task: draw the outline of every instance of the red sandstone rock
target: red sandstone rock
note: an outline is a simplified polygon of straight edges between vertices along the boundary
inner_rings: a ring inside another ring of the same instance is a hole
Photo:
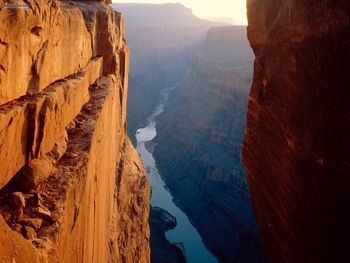
[[[11,226],[12,230],[17,231],[15,232],[21,233],[22,231],[22,225],[19,224],[15,224]]]
[[[30,190],[34,189],[45,179],[49,177],[53,168],[53,165],[49,160],[45,159],[34,159],[26,166],[22,169],[16,177],[15,180],[16,183],[21,190],[25,192],[29,192]]]
[[[44,218],[51,218],[52,214],[51,214],[50,210],[49,210],[45,207],[38,207],[37,211],[38,215],[43,217]]]
[[[130,143],[126,133],[126,107],[129,57],[124,35],[123,18],[107,5],[110,1],[41,1],[27,0],[27,7],[10,11],[0,0],[0,189],[5,193],[11,193],[12,188],[27,188],[27,205],[21,203],[17,206],[25,209],[16,209],[19,214],[10,215],[7,207],[0,207],[1,211],[13,230],[6,223],[0,214],[0,261],[21,263],[28,262],[150,262],[148,215],[150,189],[139,157]],[[136,206],[140,215],[135,219],[132,208]],[[127,189],[122,195],[118,194],[119,189]],[[14,0],[15,5],[24,1]],[[23,236],[18,235],[17,231],[21,231]],[[126,168],[120,168],[124,162]]]
[[[243,152],[244,160],[248,176],[252,200],[260,230],[263,245],[271,262],[340,262],[348,260],[347,244],[350,233],[350,213],[348,208],[350,201],[349,189],[350,145],[350,94],[349,90],[350,76],[350,35],[349,26],[350,2],[325,0],[313,1],[280,0],[276,1],[262,0],[258,1],[249,0],[248,5],[248,36],[256,57],[254,79],[249,100],[248,123]]]
[[[24,195],[20,192],[14,192],[13,194],[12,192],[10,203],[11,203],[13,208],[16,209],[23,209],[26,205],[26,200]]]
[[[137,262],[144,263],[149,262],[150,258],[141,251],[149,251],[148,243],[150,239],[150,231],[148,221],[148,216],[144,215],[149,213],[149,204],[145,196],[150,196],[150,188],[147,175],[144,169],[139,155],[133,147],[131,142],[128,138],[124,144],[121,158],[119,162],[119,167],[117,177],[117,182],[116,186],[118,190],[115,195],[114,205],[115,209],[113,216],[113,222],[111,232],[111,243],[115,251],[119,251],[119,257],[124,258],[136,258]],[[118,263],[113,254],[110,262]],[[129,199],[123,198],[129,194]]]
[[[43,157],[49,152],[59,150],[57,144],[62,143],[62,137],[66,136],[66,127],[80,111],[82,107],[87,101],[89,97],[88,92],[89,85],[93,83],[100,75],[102,64],[101,59],[92,59],[75,77],[51,85],[43,92],[35,96],[25,98],[21,100],[15,100],[7,104],[0,107],[0,128],[3,138],[7,138],[1,143],[0,160],[0,164],[2,168],[0,175],[0,188],[4,185],[27,163],[34,158]],[[12,160],[10,163],[8,159]]]
[[[88,63],[92,56],[91,43],[91,36],[86,28],[81,10],[74,8],[66,1],[34,1],[32,0],[27,2],[29,7],[19,8],[11,8],[4,6],[4,0],[1,4],[0,15],[0,73],[1,77],[0,88],[0,105],[10,101],[26,94],[26,93],[35,94],[46,88],[49,84],[62,79],[79,71],[80,68]],[[10,2],[16,4],[23,5],[23,1],[16,0]]]
[[[25,226],[28,226],[34,229],[34,230],[38,230],[41,226],[43,221],[41,220],[43,219],[33,218],[24,218],[20,220],[20,223]]]
[[[38,236],[37,235],[35,231],[32,227],[26,226],[24,226],[22,230],[25,238],[30,239],[28,240],[34,239]]]

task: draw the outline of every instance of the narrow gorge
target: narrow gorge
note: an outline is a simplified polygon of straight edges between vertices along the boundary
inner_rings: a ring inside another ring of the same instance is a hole
[[[201,19],[181,3],[155,4],[124,4],[107,0],[0,0],[0,263],[242,263],[349,262],[347,238],[350,234],[349,192],[350,144],[350,0],[246,0],[248,27],[225,24],[232,18]]]
[[[181,82],[172,94],[163,114],[159,118],[157,125],[158,134],[154,141],[154,153],[162,176],[174,198],[175,203],[187,214],[191,222],[198,230],[208,248],[216,255],[220,262],[264,262],[264,257],[260,246],[258,233],[253,213],[251,209],[247,184],[241,158],[241,153],[246,117],[246,110],[251,79],[253,54],[245,37],[246,27],[232,26],[234,27],[216,27],[209,29],[202,43],[190,49],[186,71]]]
[[[149,238],[150,234],[148,221],[150,188],[141,160],[126,134],[126,107],[128,84],[129,51],[125,41],[123,19],[120,13],[113,11],[106,1],[32,1],[0,1],[0,208],[0,262],[150,262]]]
[[[152,206],[161,207],[177,220],[182,222],[183,217],[190,228],[194,227],[196,231],[189,230],[181,233],[183,225],[179,224],[171,230],[167,229],[164,235],[167,239],[162,244],[156,236],[151,237],[152,262],[166,262],[170,256],[176,254],[176,248],[171,251],[171,245],[179,245],[183,248],[187,262],[196,262],[193,257],[202,262],[213,262],[209,256],[203,257],[207,252],[198,250],[195,240],[198,232],[205,246],[215,257],[217,262],[265,262],[264,254],[260,246],[258,232],[250,204],[247,184],[241,158],[241,151],[245,126],[248,95],[252,79],[253,55],[246,36],[246,28],[242,26],[229,26],[198,19],[191,11],[179,4],[150,5],[144,4],[117,4],[125,15],[128,38],[132,54],[131,59],[130,88],[128,110],[128,133],[136,141],[150,177],[152,186],[152,199],[161,192],[161,201],[151,201]],[[156,233],[167,222],[161,222],[159,213],[151,213],[151,232]],[[167,89],[172,89],[160,112],[158,104]],[[185,244],[192,239],[192,245]],[[182,262],[177,261],[173,258],[171,262]]]

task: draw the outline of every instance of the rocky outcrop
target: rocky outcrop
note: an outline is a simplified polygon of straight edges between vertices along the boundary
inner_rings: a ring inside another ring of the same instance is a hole
[[[154,141],[154,153],[160,173],[171,193],[176,203],[188,216],[200,234],[205,244],[221,262],[264,262],[264,256],[260,246],[254,217],[251,208],[245,175],[241,159],[241,152],[244,132],[248,93],[251,81],[253,55],[246,37],[246,27],[218,27],[208,31],[205,41],[200,45],[192,49],[189,56],[189,62],[186,73],[182,82],[170,95],[163,114],[157,118],[157,136]]]
[[[151,262],[168,263],[186,263],[186,260],[184,256],[184,252],[181,248],[176,245],[170,243],[165,236],[165,232],[175,228],[177,224],[176,218],[174,217],[166,211],[158,207],[151,207],[150,216],[150,221],[151,237],[150,242],[152,251],[151,258]]]
[[[297,1],[293,0],[275,1],[257,1],[249,0],[248,5],[248,36],[256,57],[253,83],[249,101],[248,124],[244,146],[244,161],[248,176],[252,199],[260,229],[263,244],[271,262],[339,262],[348,260],[349,256],[346,246],[350,230],[349,224],[350,214],[347,208],[350,200],[349,190],[349,165],[350,95],[349,91],[350,41],[349,25],[350,3],[346,1]]]
[[[120,13],[114,11],[107,5],[108,1],[28,1],[0,2],[0,210],[0,262],[150,262],[148,217],[150,191],[145,171],[139,157],[126,135],[126,102],[127,98],[129,54],[124,35],[123,19]]]

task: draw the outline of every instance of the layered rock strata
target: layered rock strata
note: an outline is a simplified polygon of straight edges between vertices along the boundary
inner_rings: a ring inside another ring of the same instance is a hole
[[[350,216],[348,205],[350,200],[349,187],[350,143],[349,139],[350,121],[350,95],[349,91],[350,41],[349,21],[350,7],[349,1],[305,1],[287,0],[271,1],[265,0],[257,1],[249,0],[248,5],[248,36],[256,57],[254,76],[249,102],[248,123],[243,152],[253,204],[260,229],[263,244],[271,262],[340,262],[348,260],[347,241],[350,231],[349,223]]]
[[[150,191],[145,171],[139,157],[126,135],[126,109],[129,55],[124,36],[123,19],[119,12],[114,12],[104,1],[16,1],[0,2],[0,203],[0,262],[150,262],[148,217]]]

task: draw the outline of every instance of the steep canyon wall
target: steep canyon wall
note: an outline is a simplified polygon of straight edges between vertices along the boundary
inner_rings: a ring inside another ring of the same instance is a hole
[[[126,134],[126,107],[128,83],[129,54],[124,35],[123,18],[120,13],[114,11],[103,1],[19,1],[0,1],[0,197],[0,262],[150,262],[148,217],[150,188],[142,163]]]
[[[349,258],[346,246],[350,231],[349,223],[350,215],[348,207],[350,199],[349,191],[350,139],[350,94],[349,90],[350,76],[350,38],[349,23],[350,5],[349,1],[332,1],[328,0],[312,1],[282,0],[275,1],[265,0],[258,1],[248,0],[248,36],[256,57],[253,83],[249,101],[248,123],[243,152],[253,204],[262,236],[262,242],[271,262],[342,262]]]

